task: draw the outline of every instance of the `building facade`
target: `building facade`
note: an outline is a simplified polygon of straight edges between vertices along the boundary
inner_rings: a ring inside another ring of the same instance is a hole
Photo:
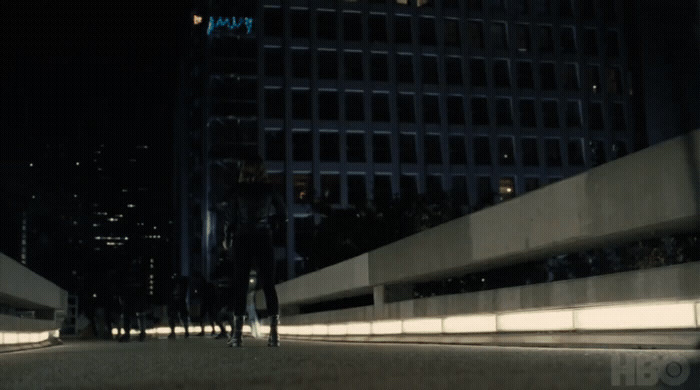
[[[317,222],[312,205],[317,198],[339,209],[410,194],[444,191],[473,210],[502,201],[625,155],[634,149],[635,117],[622,1],[597,0],[367,0],[361,1],[267,0],[242,6],[212,0],[194,8],[185,45],[176,135],[179,256],[183,273],[199,269],[210,275],[221,256],[222,210],[236,173],[237,162],[246,152],[255,151],[265,160],[270,175],[290,206],[286,251],[279,252],[288,278],[293,278],[301,257],[296,251],[302,230]]]

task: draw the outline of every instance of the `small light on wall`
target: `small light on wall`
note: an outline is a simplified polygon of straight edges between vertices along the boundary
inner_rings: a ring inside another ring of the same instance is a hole
[[[202,23],[202,17],[198,15],[194,15],[193,18],[193,23],[194,25],[198,25]]]

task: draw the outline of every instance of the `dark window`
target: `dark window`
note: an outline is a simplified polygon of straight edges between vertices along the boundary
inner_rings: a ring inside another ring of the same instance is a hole
[[[551,0],[533,0],[534,2],[534,7],[536,15],[541,16],[550,16],[551,14]]]
[[[563,89],[575,91],[579,90],[579,85],[578,68],[576,64],[568,63],[563,65]]]
[[[526,177],[525,180],[525,192],[529,192],[538,189],[540,186],[540,182],[539,178],[535,177]]]
[[[451,189],[451,195],[452,201],[454,206],[459,206],[458,216],[465,215],[469,210],[469,199],[467,183],[466,176],[462,175],[456,175],[452,176]]]
[[[624,112],[624,108],[622,103],[612,103],[611,115],[612,117],[612,125],[614,130],[626,130],[627,127]]]
[[[443,0],[443,8],[450,9],[459,9],[459,0]]]
[[[363,121],[365,117],[364,115],[363,92],[347,92],[345,95],[345,106],[346,120],[351,121]]]
[[[490,5],[492,10],[498,12],[505,12],[506,10],[506,0],[490,0]]]
[[[623,141],[614,141],[612,145],[612,147],[613,159],[620,158],[626,156],[628,153],[627,147],[625,142]]]
[[[517,84],[518,88],[529,89],[534,88],[533,71],[531,62],[520,61],[516,63],[517,79]]]
[[[281,89],[265,89],[265,116],[268,118],[283,118],[284,112],[284,103],[283,94]]]
[[[588,89],[594,93],[598,93],[601,89],[601,85],[600,70],[599,66],[595,65],[589,65],[586,70],[587,74],[586,80],[588,84]]]
[[[403,132],[400,136],[400,163],[417,163],[416,149],[416,145],[415,134],[411,133],[407,134]]]
[[[504,166],[509,166],[515,164],[514,151],[513,138],[509,137],[501,137],[498,142],[499,152],[499,165]]]
[[[349,41],[362,41],[362,25],[361,14],[357,13],[345,12],[343,15],[343,34],[344,40]]]
[[[450,19],[445,19],[445,46],[459,47],[461,45],[461,41],[459,28],[459,24],[458,20]]]
[[[321,190],[320,194],[321,200],[326,202],[329,204],[336,204],[340,203],[340,184],[339,175],[335,174],[320,174]]]
[[[587,4],[582,2],[582,6],[580,10],[581,14],[583,20],[592,20],[596,18],[596,7],[594,6],[586,6]]]
[[[373,159],[375,163],[390,163],[391,159],[390,134],[373,134]]]
[[[496,98],[496,125],[501,126],[509,126],[513,125],[512,112],[512,106],[510,98]]]
[[[415,123],[415,101],[414,94],[399,93],[397,96],[397,113],[399,122],[406,123]]]
[[[536,138],[522,138],[523,160],[523,166],[539,166],[538,146]]]
[[[372,96],[372,121],[381,122],[386,122],[390,121],[390,114],[389,109],[388,94],[384,93],[374,93]]]
[[[602,107],[602,103],[596,102],[591,102],[589,105],[589,114],[590,118],[589,121],[589,125],[592,130],[603,130],[605,127]]]
[[[484,43],[483,22],[479,21],[468,21],[468,43],[470,48],[477,49],[484,49]]]
[[[275,36],[277,37],[282,36],[283,28],[283,20],[281,10],[280,8],[264,8],[264,32],[266,36]]]
[[[399,44],[408,44],[412,43],[410,16],[397,16],[395,20],[395,42]]]
[[[294,174],[293,176],[294,196],[294,202],[302,204],[311,202],[314,196],[313,191],[312,179],[311,174],[304,173],[302,174]]]
[[[575,32],[574,27],[564,26],[561,30],[560,42],[561,46],[562,52],[568,54],[576,54],[577,51],[575,39]]]
[[[309,38],[310,34],[310,22],[309,18],[310,14],[308,10],[291,10],[290,13],[290,36],[297,38]]]
[[[479,136],[474,138],[473,143],[475,162],[476,165],[491,165],[492,163],[491,159],[490,142],[488,137],[483,136]]]
[[[559,13],[561,17],[565,17],[570,18],[574,17],[574,14],[572,0],[560,0],[559,3]],[[594,4],[587,4],[583,6],[594,6]]]
[[[285,159],[284,138],[284,132],[278,130],[273,131],[265,131],[266,157],[267,160],[275,160],[280,161]]]
[[[544,90],[553,90],[557,89],[557,84],[555,70],[555,63],[541,63],[540,68],[541,88]]]
[[[309,66],[310,53],[309,50],[291,50],[292,64],[292,76],[296,78],[311,78],[311,66]]]
[[[386,16],[382,15],[370,15],[368,21],[369,34],[369,38],[370,42],[388,42],[387,33],[386,20]]]
[[[482,208],[494,204],[494,191],[491,182],[491,178],[487,176],[480,176],[477,180],[477,190],[479,201],[478,208]]]
[[[437,56],[430,56],[422,55],[423,69],[423,84],[438,84],[438,73]]]
[[[542,104],[543,117],[544,127],[549,128],[559,128],[558,103],[556,100],[544,100]]]
[[[445,60],[446,80],[447,84],[454,85],[463,85],[462,69],[461,60],[459,57],[446,57]]]
[[[440,113],[438,97],[437,95],[423,95],[423,115],[424,123],[439,124],[440,122]]]
[[[348,203],[355,206],[364,205],[366,202],[367,196],[366,192],[365,175],[352,174],[347,176],[348,184]]]
[[[293,160],[297,161],[311,161],[313,157],[313,146],[312,133],[309,131],[293,131],[292,134]]]
[[[364,77],[363,73],[362,60],[362,52],[344,52],[345,78],[347,80],[362,80]]]
[[[516,24],[517,43],[517,47],[518,51],[523,53],[532,51],[531,40],[530,26],[526,24]]]
[[[506,23],[496,22],[491,22],[491,33],[493,45],[493,48],[497,50],[508,50],[508,43],[507,34]]]
[[[449,160],[450,164],[467,164],[466,157],[465,141],[464,136],[458,135],[454,135],[449,137]]]
[[[557,167],[562,165],[562,161],[559,140],[557,139],[546,139],[545,142],[546,162],[547,166],[553,167]]]
[[[516,3],[516,10],[519,15],[528,15],[530,12],[531,7],[530,6],[530,1],[532,0],[514,0]]]
[[[484,59],[478,59],[472,58],[470,60],[471,78],[471,82],[472,86],[476,86],[485,87],[487,83],[486,68]]]
[[[468,10],[473,11],[482,11],[483,7],[482,6],[482,0],[466,0],[467,2],[467,6]]]
[[[452,125],[456,125],[465,124],[465,120],[463,104],[463,96],[447,96],[447,107],[448,123]]]
[[[539,48],[540,52],[549,53],[554,52],[554,41],[552,31],[552,27],[548,25],[538,25],[539,31]]]
[[[318,94],[319,115],[319,119],[324,120],[338,120],[339,115],[338,91],[320,91]]]
[[[436,45],[435,22],[435,18],[419,17],[420,25],[419,23],[420,43],[423,45],[427,45],[432,46]]]
[[[371,62],[370,67],[371,77],[373,81],[388,81],[388,75],[387,54],[381,53],[371,53]]]
[[[508,60],[502,60],[498,59],[493,61],[493,68],[494,86],[502,88],[509,88],[511,85],[510,78],[509,65]]]
[[[488,103],[486,98],[476,97],[478,98],[472,98],[471,102],[472,114],[472,125],[489,125]]]
[[[292,115],[293,119],[311,119],[311,95],[309,90],[292,90]]]
[[[336,51],[320,50],[318,53],[318,70],[320,79],[338,79],[338,70],[339,66],[338,61],[338,56]]]
[[[317,21],[318,39],[324,39],[333,40],[337,39],[336,18],[336,12],[319,11],[317,15]]]
[[[418,193],[417,188],[417,183],[415,175],[410,175],[402,174],[400,177],[400,196],[405,199],[412,199],[416,197]]]
[[[444,193],[443,184],[443,180],[442,175],[432,174],[426,177],[426,197],[429,202],[440,202],[441,198]]]
[[[613,58],[618,57],[620,53],[620,49],[618,35],[617,31],[608,31],[606,39],[606,55]]]
[[[608,92],[614,94],[622,94],[622,85],[621,72],[619,68],[615,67],[609,67],[607,71],[608,76],[607,78]]]
[[[584,55],[595,56],[599,55],[598,47],[596,30],[591,28],[586,28],[583,32],[583,45]],[[595,8],[593,7],[582,7],[585,8]]]
[[[576,128],[581,128],[581,109],[579,101],[568,101],[566,111],[566,121],[567,127]]]
[[[264,57],[265,65],[265,76],[283,76],[283,63],[282,48],[265,48],[264,51],[265,59]]]
[[[319,132],[320,144],[320,161],[340,161],[339,146],[339,134],[336,132]]]
[[[348,133],[346,137],[347,141],[347,162],[366,162],[364,133]]]
[[[525,99],[519,101],[520,117],[520,123],[521,127],[537,127],[537,124],[535,108],[535,104],[534,100],[529,99]]]
[[[605,147],[605,143],[601,140],[592,140],[589,144],[591,150],[592,166],[595,167],[606,163]]]
[[[373,194],[375,202],[382,204],[388,203],[393,197],[393,192],[391,186],[391,177],[388,175],[375,175],[374,178],[374,194]]]
[[[413,55],[396,55],[396,77],[398,82],[405,83],[414,83],[413,59]]]
[[[425,155],[425,162],[428,164],[443,164],[442,155],[440,141],[440,136],[436,134],[427,134],[424,139]]]
[[[615,7],[615,1],[611,0],[600,2],[603,9],[603,15],[605,20],[609,22],[616,21],[618,17]]]
[[[585,164],[584,160],[582,139],[576,139],[574,140],[570,140],[568,144],[568,157],[570,166],[582,166]]]

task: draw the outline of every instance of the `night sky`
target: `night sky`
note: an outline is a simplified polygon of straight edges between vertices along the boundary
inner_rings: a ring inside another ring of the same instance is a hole
[[[37,146],[47,142],[65,141],[128,142],[150,142],[157,152],[170,153],[174,93],[177,85],[178,37],[178,24],[189,18],[189,11],[178,2],[151,1],[147,2],[61,2],[61,8],[54,2],[25,2],[11,1],[0,4],[1,63],[0,74],[1,79],[0,146],[3,160],[30,157],[37,153]]]

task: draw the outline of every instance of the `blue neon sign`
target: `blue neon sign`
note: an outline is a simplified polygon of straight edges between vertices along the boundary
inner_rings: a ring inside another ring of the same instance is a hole
[[[227,18],[220,17],[217,19],[210,15],[208,28],[207,35],[211,35],[214,30],[220,28],[227,28],[232,31],[236,30],[242,27],[246,27],[246,34],[251,34],[253,25],[253,18],[247,17],[235,17]]]

